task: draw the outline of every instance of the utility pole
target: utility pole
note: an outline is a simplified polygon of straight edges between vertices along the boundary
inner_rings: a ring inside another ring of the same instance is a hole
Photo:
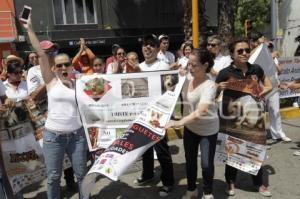
[[[199,48],[199,23],[198,14],[199,16],[198,7],[198,0],[192,0],[192,33],[193,47],[195,48]]]

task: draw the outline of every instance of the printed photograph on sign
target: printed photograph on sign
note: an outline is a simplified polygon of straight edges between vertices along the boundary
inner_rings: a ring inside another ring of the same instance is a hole
[[[148,79],[146,78],[132,78],[130,79],[122,79],[121,82],[121,93],[122,99],[134,98],[147,97],[149,96],[148,81]]]
[[[259,144],[265,144],[266,140],[265,127],[265,116],[264,107],[262,103],[256,100],[250,95],[243,95],[240,97],[235,97],[224,95],[223,100],[222,108],[220,110],[220,130],[229,135],[248,141]]]
[[[102,78],[95,78],[90,80],[85,83],[85,87],[84,90],[85,94],[92,98],[95,101],[97,101],[101,99],[111,88],[108,81],[107,81]]]
[[[178,80],[178,75],[176,74],[167,74],[165,75],[161,75],[161,86],[162,94],[166,92],[167,91],[174,91],[177,83],[178,83],[179,79]]]

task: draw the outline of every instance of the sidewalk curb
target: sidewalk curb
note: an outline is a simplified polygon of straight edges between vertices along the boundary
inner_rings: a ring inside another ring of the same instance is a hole
[[[291,119],[295,118],[300,117],[300,108],[294,107],[286,107],[288,108],[284,108],[280,109],[280,112],[282,120],[285,119]],[[166,133],[167,135],[167,139],[168,141],[178,139],[182,139],[183,137],[183,127],[179,129],[168,128]],[[266,114],[267,122],[269,117],[268,114]]]
[[[295,118],[300,117],[300,108],[296,107],[286,107],[288,108],[284,108],[280,109],[280,111],[282,119],[291,119]]]

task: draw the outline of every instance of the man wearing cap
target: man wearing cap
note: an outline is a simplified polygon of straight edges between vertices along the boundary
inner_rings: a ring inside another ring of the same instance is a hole
[[[41,73],[40,65],[35,65],[28,70],[27,77],[26,81],[27,79],[28,92],[34,96],[39,93],[41,92],[45,92],[46,90],[45,84]],[[42,48],[46,52],[50,59],[48,59],[52,62],[53,62],[54,58],[58,53],[58,45],[48,40],[44,40],[40,42],[41,49]],[[51,64],[49,65],[53,65],[53,63],[49,63]]]
[[[92,74],[93,72],[93,67],[92,62],[95,58],[96,57],[94,53],[86,46],[85,41],[83,38],[80,38],[80,49],[79,51],[73,59],[72,62],[73,65],[76,70],[86,74]]]
[[[115,60],[115,56],[117,52],[116,52],[119,47],[120,49],[120,45],[116,44],[113,44],[112,47],[112,55],[106,59],[106,64],[104,73],[106,73],[108,65],[111,63],[113,63]]]
[[[164,138],[146,151],[143,156],[143,169],[141,177],[140,177],[134,181],[134,184],[139,185],[143,185],[153,180],[154,176],[154,167],[153,146],[157,153],[158,160],[161,166],[161,178],[163,186],[160,188],[159,195],[163,197],[167,196],[172,189],[174,184],[174,178],[172,158],[169,151],[169,147],[167,143],[166,136]],[[169,70],[169,65],[164,62],[157,59],[157,54],[159,50],[159,41],[155,35],[151,34],[144,37],[142,47],[142,51],[145,61],[140,64],[141,71],[150,71]]]
[[[175,57],[172,53],[168,51],[169,45],[169,37],[166,35],[163,34],[158,37],[160,44],[160,50],[157,55],[157,58],[161,61],[163,61],[170,65],[172,65],[175,61]]]

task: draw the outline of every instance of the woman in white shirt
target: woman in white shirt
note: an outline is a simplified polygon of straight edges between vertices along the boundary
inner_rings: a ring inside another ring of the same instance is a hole
[[[47,195],[49,199],[55,198],[56,199],[61,198],[60,191],[60,182],[65,151],[70,158],[76,176],[79,187],[79,198],[83,198],[82,193],[82,188],[81,184],[86,173],[86,155],[87,149],[86,140],[84,132],[77,107],[73,80],[70,78],[73,73],[73,67],[70,59],[67,54],[59,54],[54,57],[54,65],[51,70],[49,59],[47,55],[40,45],[36,35],[32,28],[31,19],[29,19],[27,24],[23,24],[24,28],[28,31],[28,35],[32,45],[38,54],[41,67],[41,72],[46,85],[48,100],[48,116],[45,125],[45,130],[43,134],[43,147],[45,162],[47,169]]]
[[[192,78],[185,83],[182,92],[184,102],[184,117],[178,121],[172,121],[166,126],[177,128],[184,126],[184,139],[183,137],[186,161],[186,169],[188,186],[187,193],[182,197],[185,199],[198,198],[198,193],[196,185],[197,175],[197,161],[199,144],[201,151],[201,162],[203,182],[203,199],[213,199],[212,191],[213,187],[214,167],[214,158],[217,138],[217,134],[219,130],[219,120],[215,101],[216,91],[217,88],[215,82],[209,79],[207,75],[214,63],[211,54],[205,49],[201,50],[195,50],[190,54],[188,64],[187,66]],[[180,73],[187,74],[186,70],[181,68]]]

